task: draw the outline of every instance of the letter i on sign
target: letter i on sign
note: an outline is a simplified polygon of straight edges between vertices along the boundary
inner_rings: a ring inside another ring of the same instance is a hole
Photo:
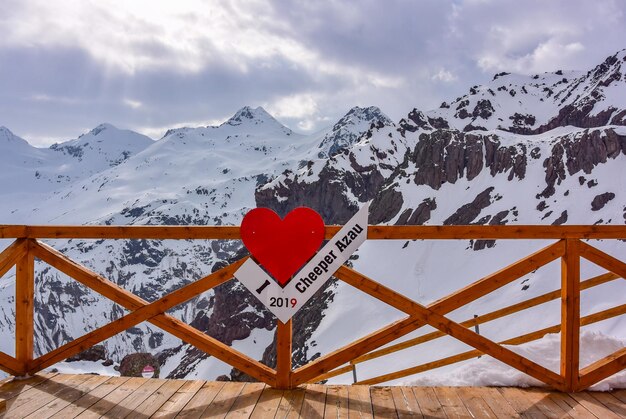
[[[270,285],[270,280],[266,279],[265,280],[265,281],[256,291],[257,294],[261,294],[266,287]]]

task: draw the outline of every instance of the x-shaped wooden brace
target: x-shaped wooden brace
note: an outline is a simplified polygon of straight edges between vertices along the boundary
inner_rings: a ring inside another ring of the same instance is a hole
[[[247,258],[242,259],[207,276],[191,283],[151,303],[122,288],[71,260],[53,248],[33,240],[32,249],[36,257],[132,312],[116,320],[68,343],[32,361],[28,366],[29,373],[33,373],[90,347],[94,344],[117,334],[143,321],[148,321],[194,346],[263,382],[274,385],[276,378],[276,371],[173,317],[164,312],[200,294],[233,278],[232,274]]]

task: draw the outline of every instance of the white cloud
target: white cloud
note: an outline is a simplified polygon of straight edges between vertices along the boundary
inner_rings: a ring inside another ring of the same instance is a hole
[[[448,83],[449,82],[456,81],[458,78],[451,71],[441,68],[440,70],[431,77],[431,80],[439,81]]]
[[[127,98],[126,97],[123,101],[124,104],[132,109],[137,109],[143,106],[142,102],[134,100]]]
[[[282,97],[273,102],[264,104],[264,106],[273,116],[280,118],[302,118],[314,116],[318,111],[318,106],[316,101],[311,94],[297,94],[299,95],[294,95]]]

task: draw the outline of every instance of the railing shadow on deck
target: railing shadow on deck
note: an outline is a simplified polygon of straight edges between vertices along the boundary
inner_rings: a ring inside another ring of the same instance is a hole
[[[284,389],[322,380],[350,371],[359,363],[393,353],[447,335],[473,347],[473,350],[425,364],[363,380],[358,384],[376,384],[486,354],[523,372],[560,391],[580,391],[626,368],[626,347],[582,369],[579,365],[580,327],[626,313],[626,304],[586,316],[580,317],[580,292],[626,276],[626,263],[586,243],[585,239],[626,239],[626,226],[368,226],[368,240],[449,239],[548,239],[556,242],[427,306],[418,303],[344,265],[333,275],[338,279],[405,313],[406,317],[296,369],[292,368],[292,322],[277,322],[277,368],[273,369],[205,334],[166,313],[170,309],[233,278],[233,274],[246,259],[242,259],[164,296],[150,303],[81,265],[40,240],[47,239],[240,239],[239,226],[0,226],[0,238],[16,239],[0,255],[0,277],[16,266],[16,357],[0,352],[0,369],[17,376],[32,374],[67,358],[144,321],[148,321],[186,342],[273,387]],[[38,357],[33,357],[34,275],[35,257],[130,311],[124,316]],[[557,259],[561,261],[561,289],[459,323],[451,320],[445,315]],[[468,328],[557,299],[561,299],[561,323],[498,343],[476,333]],[[553,332],[561,332],[561,362],[559,375],[501,345],[528,342]],[[581,257],[605,269],[607,273],[583,281],[579,278]],[[380,349],[384,346],[425,325],[433,326],[437,331]],[[326,226],[326,238],[331,239],[341,226]]]

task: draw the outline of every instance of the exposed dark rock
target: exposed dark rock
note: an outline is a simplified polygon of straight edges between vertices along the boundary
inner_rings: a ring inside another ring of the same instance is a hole
[[[486,131],[488,130],[484,127],[480,126],[475,126],[470,123],[463,128],[463,132],[478,131]]]
[[[406,209],[398,219],[395,225],[421,225],[430,219],[431,212],[437,208],[437,205],[434,198],[427,198],[414,210],[410,209]]]
[[[404,204],[402,193],[395,190],[393,186],[383,189],[381,192],[373,201],[370,207],[370,222],[373,224],[379,224],[388,222],[395,217]]]
[[[416,127],[424,129],[432,129],[429,122],[430,118],[427,118],[425,114],[422,112],[414,108],[408,115],[409,120],[410,120],[414,123]]]
[[[502,72],[495,74],[492,80],[492,81],[498,79],[500,77],[505,76],[511,74],[506,72],[505,72]]]
[[[553,221],[552,225],[561,225],[567,222],[568,218],[568,215],[567,210],[564,210],[558,218]]]
[[[347,188],[362,202],[371,200],[379,194],[384,180],[375,164],[364,167],[359,165],[349,153],[352,171],[339,171],[327,164],[321,171],[318,179],[313,182],[298,182],[297,175],[285,178],[283,182],[271,188],[256,188],[255,195],[257,206],[271,208],[283,217],[290,211],[299,206],[307,206],[317,211],[327,223],[344,224],[358,210],[358,206],[348,201],[345,194]]]
[[[84,361],[91,361],[106,360],[106,351],[104,345],[95,345],[81,352],[80,353],[66,359],[67,362]]]
[[[508,129],[511,133],[512,132],[519,134],[531,134],[533,129],[529,128],[535,125],[536,119],[533,115],[529,114],[521,114],[516,112],[508,118],[512,121],[513,126]]]
[[[582,171],[589,175],[594,167],[601,163],[605,163],[608,158],[615,158],[621,153],[626,155],[626,136],[617,134],[613,129],[600,130],[585,131],[584,134],[573,139],[569,137],[563,137],[553,146],[551,155],[543,162],[547,172],[545,177],[547,188],[539,195],[547,198],[555,193],[554,185],[559,184],[566,176],[566,168],[570,176]],[[581,185],[587,180],[581,175],[579,181]]]
[[[438,129],[448,129],[450,128],[448,122],[444,119],[440,117],[436,118],[432,118],[428,117],[428,122],[433,128]]]
[[[157,359],[149,353],[134,353],[128,355],[123,358],[120,364],[119,369],[121,376],[136,377],[142,377],[142,371],[148,364],[154,368],[154,378],[158,378],[160,371],[160,365]]]
[[[605,192],[607,193],[600,194],[594,197],[592,201],[591,206],[592,211],[597,211],[601,209],[610,201],[615,198],[615,194],[611,192]]]
[[[457,211],[443,222],[444,225],[468,225],[479,215],[482,210],[491,204],[491,193],[494,189],[494,187],[490,187],[477,195],[473,201],[460,207]]]
[[[541,212],[542,211],[548,207],[545,200],[543,200],[537,205],[536,209]]]
[[[473,250],[477,251],[482,250],[486,248],[493,248],[496,244],[496,240],[488,240],[478,239],[480,240],[470,241]],[[504,210],[499,212],[495,215],[493,217],[489,217],[489,225],[505,225],[507,222],[506,218],[510,211],[508,210]],[[484,224],[479,221],[477,224]]]
[[[490,101],[486,99],[480,99],[477,103],[473,110],[472,115],[475,118],[479,117],[483,119],[488,119],[495,111]]]

